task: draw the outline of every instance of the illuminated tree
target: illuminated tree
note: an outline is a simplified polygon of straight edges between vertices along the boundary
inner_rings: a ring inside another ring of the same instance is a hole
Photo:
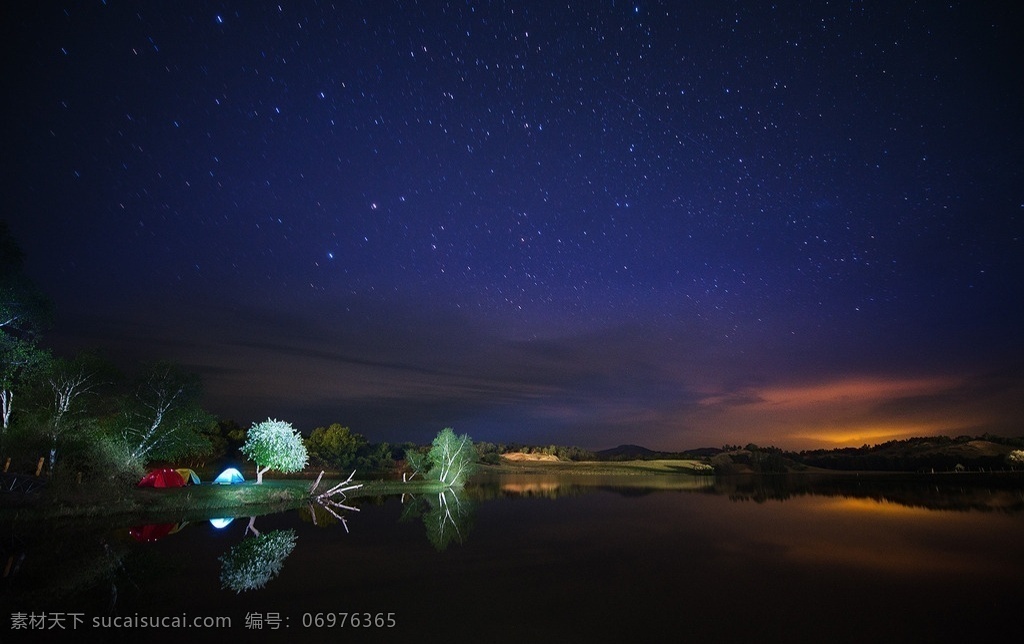
[[[306,466],[308,459],[307,450],[300,433],[287,422],[269,419],[260,423],[254,424],[248,431],[246,441],[240,450],[257,464],[257,484],[262,484],[262,475],[271,469],[287,473],[301,470]]]
[[[409,481],[418,474],[422,477],[425,477],[430,468],[430,464],[425,451],[415,447],[410,447],[406,449],[404,454],[407,467],[411,470]],[[403,472],[403,480],[405,480],[405,475]]]
[[[127,450],[130,459],[142,463],[157,459],[171,460],[211,451],[211,445],[202,434],[202,430],[211,419],[200,407],[198,403],[200,385],[198,378],[169,363],[161,362],[151,366],[139,381],[133,394],[126,403],[120,434],[120,438]]]
[[[477,452],[469,435],[456,436],[451,427],[441,430],[433,442],[427,457],[432,466],[426,476],[437,480],[449,487],[462,487],[476,468],[477,462]]]
[[[81,412],[83,399],[93,393],[100,383],[98,375],[99,366],[94,358],[86,353],[71,361],[57,358],[51,362],[46,374],[46,380],[53,399],[52,415],[48,429],[50,444],[49,466],[52,474],[55,466],[59,438],[76,426],[75,419]]]
[[[8,429],[14,404],[15,389],[25,380],[27,375],[35,369],[45,364],[49,356],[47,352],[37,346],[34,340],[20,338],[4,329],[0,323],[0,414],[2,414],[2,430]]]
[[[1024,450],[1012,450],[1007,456],[1007,460],[1012,468],[1016,468],[1024,466]]]
[[[49,354],[37,345],[39,333],[49,320],[51,306],[22,271],[23,253],[9,232],[6,222],[0,221],[0,418],[3,430],[9,429],[15,390],[33,369],[45,364],[49,358]]]

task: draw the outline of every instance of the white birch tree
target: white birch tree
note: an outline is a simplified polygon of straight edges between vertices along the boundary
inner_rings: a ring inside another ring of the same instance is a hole
[[[439,481],[448,487],[463,487],[466,481],[476,468],[477,462],[477,453],[469,436],[465,434],[457,437],[451,427],[443,429],[435,438],[427,456],[432,465],[428,476]]]
[[[209,416],[198,406],[199,384],[197,378],[184,372],[172,364],[161,362],[149,368],[127,402],[120,434],[120,438],[126,448],[130,460],[142,463],[155,459],[174,459],[205,452],[211,448],[210,443],[200,434],[203,427],[209,420]]]
[[[38,336],[50,317],[50,305],[22,271],[23,254],[9,232],[5,222],[0,221],[0,416],[3,430],[7,430],[10,426],[15,390],[33,369],[46,363],[50,354],[38,347]]]
[[[83,399],[94,392],[100,383],[96,367],[89,364],[90,358],[85,355],[73,361],[59,359],[52,361],[47,373],[46,380],[53,397],[53,411],[48,430],[50,442],[49,467],[52,475],[56,462],[58,443],[62,435],[74,426],[74,418],[80,412]]]

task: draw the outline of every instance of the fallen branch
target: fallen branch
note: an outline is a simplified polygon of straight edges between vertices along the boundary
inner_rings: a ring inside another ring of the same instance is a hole
[[[354,471],[344,480],[325,491],[319,494],[314,494],[323,476],[323,470],[310,489],[309,494],[316,503],[339,521],[340,521],[348,534],[348,526],[345,518],[334,509],[358,512],[358,508],[341,503],[346,499],[346,492],[362,487],[362,484],[351,484],[356,470]],[[316,521],[312,506],[309,507],[314,518],[314,525]],[[340,494],[341,501],[332,498]]]
[[[308,492],[311,496],[318,486],[324,474],[322,469],[320,473],[312,485]]]
[[[345,499],[345,492],[360,488],[362,487],[362,484],[353,484],[349,485],[352,481],[355,471],[355,470],[348,476],[348,478],[315,497],[318,502],[339,494]]]

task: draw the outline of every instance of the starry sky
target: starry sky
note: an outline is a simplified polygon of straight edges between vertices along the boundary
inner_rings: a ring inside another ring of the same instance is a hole
[[[1024,8],[1019,3],[979,1],[695,2],[602,1],[127,2],[21,3],[3,8],[3,217],[26,255],[26,270],[56,306],[57,318],[45,341],[60,354],[98,347],[127,369],[145,360],[170,359],[202,375],[206,409],[245,426],[268,417],[287,419],[303,431],[338,421],[374,441],[427,441],[444,425],[480,440],[607,447],[629,442],[669,450],[750,442],[796,449],[868,444],[927,434],[1024,434]]]

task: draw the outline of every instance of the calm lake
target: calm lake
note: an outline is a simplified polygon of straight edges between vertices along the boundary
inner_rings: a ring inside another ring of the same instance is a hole
[[[986,638],[1017,629],[1024,597],[1024,494],[1019,481],[983,481],[964,476],[812,479],[699,479],[663,475],[612,478],[507,476],[477,482],[460,495],[358,499],[340,521],[321,508],[222,521],[148,526],[27,525],[9,521],[2,524],[1,641],[73,641],[99,636],[109,640],[212,641],[215,631],[240,641],[541,642],[666,637],[680,641],[931,642]],[[165,629],[125,629],[124,621],[163,623]],[[230,627],[212,627],[213,618],[231,618]]]

